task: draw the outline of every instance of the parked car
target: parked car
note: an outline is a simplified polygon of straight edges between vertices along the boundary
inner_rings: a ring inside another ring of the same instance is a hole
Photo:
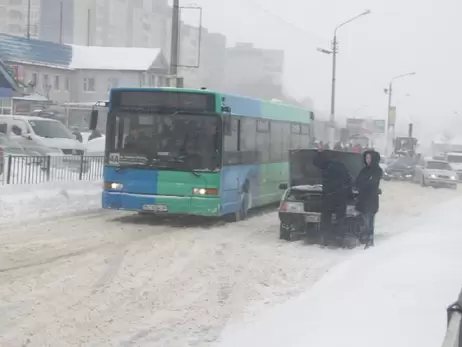
[[[42,118],[43,117],[0,115],[0,126],[5,129],[4,133],[8,136],[21,136],[28,140],[33,141],[43,147],[52,148],[58,148],[64,155],[82,155],[85,149],[85,146],[77,140],[70,130],[60,122],[58,120]]]
[[[415,168],[414,179],[415,182],[420,183],[424,187],[428,186],[437,187],[449,187],[453,189],[457,189],[458,183],[458,177],[457,173],[451,166],[447,161],[430,159],[421,159]]]
[[[25,161],[24,165],[36,164],[45,167],[46,163],[45,157],[49,156],[54,157],[59,156],[63,156],[62,152],[58,149],[45,147],[34,141],[26,139],[20,136],[14,136],[9,137],[4,134],[0,133],[0,174],[4,173],[3,172],[9,156],[12,156],[16,160],[20,159]]]
[[[414,178],[415,160],[413,157],[405,156],[397,159],[388,164],[384,171],[384,177],[383,175],[384,180],[388,181],[393,180],[403,180],[410,181]]]

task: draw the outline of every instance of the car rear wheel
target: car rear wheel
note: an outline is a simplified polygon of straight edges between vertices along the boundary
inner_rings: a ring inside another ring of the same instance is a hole
[[[279,237],[281,240],[290,241],[291,239],[291,226],[283,223],[281,223],[280,226],[280,232]]]

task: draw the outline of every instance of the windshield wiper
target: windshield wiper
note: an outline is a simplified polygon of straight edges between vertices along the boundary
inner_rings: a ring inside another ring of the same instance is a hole
[[[185,163],[185,160],[180,157],[176,157],[174,158],[170,158],[168,161],[168,162],[181,164]],[[201,174],[194,169],[192,168],[190,168],[190,172],[196,176],[197,177],[201,177]]]

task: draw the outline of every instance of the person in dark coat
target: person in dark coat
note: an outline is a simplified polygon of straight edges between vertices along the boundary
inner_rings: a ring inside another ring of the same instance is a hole
[[[365,218],[367,238],[366,247],[374,246],[374,224],[375,216],[379,209],[380,180],[382,180],[383,172],[379,165],[380,161],[380,154],[373,150],[367,150],[363,155],[365,166],[360,172],[356,179],[355,185],[359,193],[356,208],[359,211],[363,214]]]
[[[336,235],[340,234],[343,230],[343,226],[346,215],[347,203],[351,193],[353,179],[343,163],[330,160],[322,148],[320,148],[312,163],[322,171],[323,199],[322,203],[321,220],[321,242],[325,245],[329,242],[334,233],[332,229],[332,216],[335,215],[336,219]]]

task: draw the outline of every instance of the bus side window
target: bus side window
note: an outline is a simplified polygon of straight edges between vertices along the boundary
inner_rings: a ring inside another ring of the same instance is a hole
[[[271,121],[270,132],[271,133],[270,142],[271,157],[270,159],[272,163],[282,162],[283,152],[283,146],[282,127],[282,123],[277,121]]]
[[[301,127],[301,142],[300,140],[301,149],[309,149],[311,141],[310,140],[310,125],[304,124],[302,124]]]
[[[259,154],[258,162],[259,164],[268,163],[270,162],[270,122],[267,120],[257,120],[257,132],[256,137],[258,156]]]
[[[254,164],[257,162],[257,158],[256,139],[256,119],[248,117],[243,117],[240,121],[240,130],[239,143],[240,147],[241,157],[242,164]]]
[[[282,132],[282,138],[283,144],[282,142],[283,148],[283,160],[286,161],[289,159],[289,154],[291,143],[291,124],[287,123],[283,123],[281,124]]]
[[[301,148],[300,144],[301,130],[301,125],[299,124],[293,124],[295,123],[291,124],[291,144],[290,148],[293,149],[299,149]]]

